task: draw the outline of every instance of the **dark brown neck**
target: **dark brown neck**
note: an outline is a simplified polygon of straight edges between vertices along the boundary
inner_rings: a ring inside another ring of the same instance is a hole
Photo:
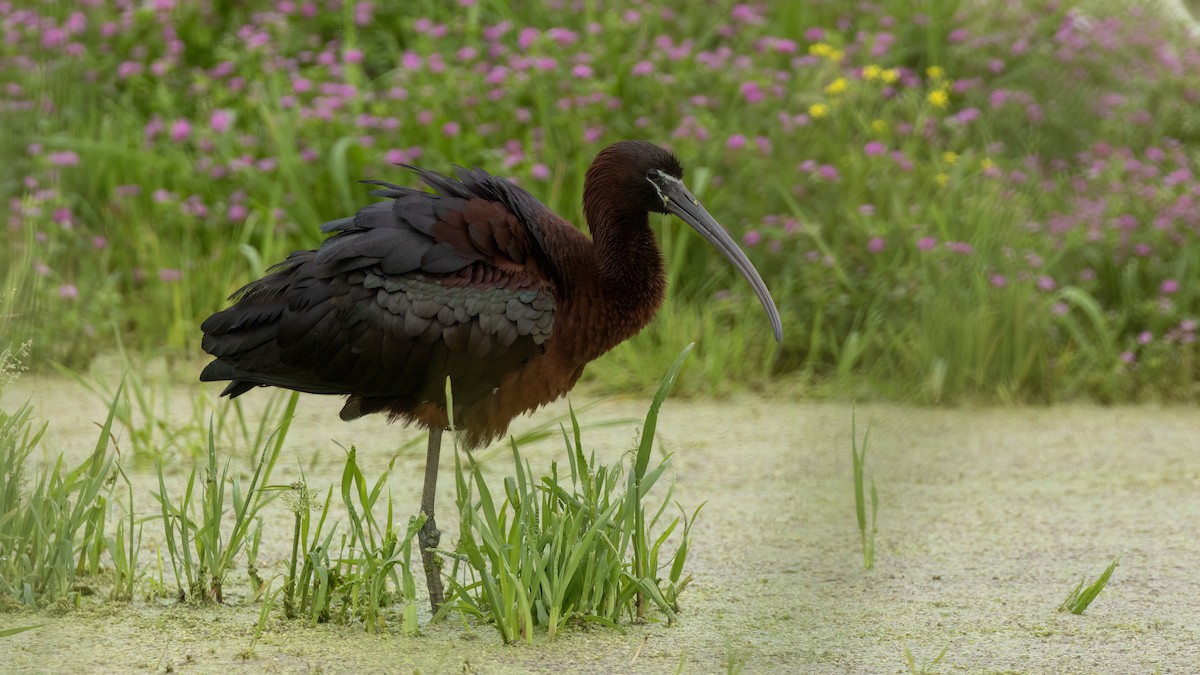
[[[606,211],[601,214],[589,214],[589,226],[592,231],[601,305],[604,309],[607,332],[611,332],[611,343],[604,346],[605,351],[635,334],[653,319],[665,298],[666,280],[662,255],[644,210],[627,209],[622,211]]]

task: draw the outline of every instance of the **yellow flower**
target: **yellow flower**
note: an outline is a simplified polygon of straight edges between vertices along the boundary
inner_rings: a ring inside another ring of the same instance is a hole
[[[989,158],[983,158],[980,163],[981,169],[987,171],[995,167],[995,163]]]
[[[814,103],[808,107],[808,113],[811,118],[816,119],[826,116],[829,109],[827,104],[821,103]]]
[[[880,134],[884,133],[888,130],[888,126],[886,122],[880,119],[875,119],[871,124],[872,130]]]
[[[934,80],[939,80],[945,77],[945,72],[943,68],[939,66],[931,66],[927,68],[926,73],[928,77]]]
[[[943,153],[942,158],[945,163],[949,165],[955,165],[957,162],[959,157],[956,152],[948,151]]]
[[[931,105],[939,108],[943,108],[947,106],[949,101],[949,95],[944,91],[940,89],[932,91],[928,94],[927,99]]]
[[[896,82],[899,77],[898,69],[891,68],[881,71],[880,76],[883,82],[889,84]]]
[[[845,78],[839,77],[829,84],[825,89],[825,93],[829,95],[836,95],[844,92],[847,87],[847,82]]]
[[[883,70],[877,65],[871,64],[864,67],[862,71],[862,78],[868,81],[873,81],[881,78]]]
[[[945,173],[938,173],[935,177],[935,181],[938,185],[943,187],[947,185],[949,181],[949,175]]]
[[[816,56],[823,57],[835,62],[840,62],[845,54],[840,50],[834,49],[830,44],[819,42],[809,46],[808,54]]]

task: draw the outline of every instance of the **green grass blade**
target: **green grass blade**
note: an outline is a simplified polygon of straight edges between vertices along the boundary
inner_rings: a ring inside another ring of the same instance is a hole
[[[7,637],[31,630],[39,628],[46,624],[36,624],[32,625],[0,629],[0,637]]]
[[[695,345],[694,341],[688,344],[679,354],[674,361],[660,384],[647,413],[643,427],[641,440],[638,449],[634,469],[634,475],[640,480],[644,474],[648,465],[650,453],[656,429],[658,416],[661,407],[675,384],[683,364]]]
[[[1067,597],[1059,607],[1059,611],[1068,611],[1074,614],[1081,615],[1104,589],[1118,564],[1121,556],[1117,555],[1112,561],[1098,579],[1088,585],[1083,579]]]

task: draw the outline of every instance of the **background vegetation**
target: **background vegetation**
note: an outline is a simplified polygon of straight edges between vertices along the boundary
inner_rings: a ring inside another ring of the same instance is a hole
[[[688,12],[689,3],[563,1],[540,3],[456,2],[133,2],[29,3],[0,0],[0,194],[4,217],[0,347],[32,340],[32,364],[62,363],[78,368],[119,339],[136,352],[196,357],[200,322],[234,290],[295,248],[318,245],[318,225],[369,202],[359,177],[408,181],[393,162],[477,165],[520,182],[567,219],[583,225],[578,197],[591,155],[613,140],[639,136],[672,146],[686,162],[691,187],[743,244],[772,287],[784,316],[786,342],[776,348],[754,296],[679,221],[660,223],[672,280],[671,301],[652,328],[590,369],[605,385],[647,390],[681,345],[698,338],[697,358],[683,388],[716,391],[786,373],[857,394],[941,401],[979,396],[1007,400],[1198,398],[1200,355],[1195,339],[1200,303],[1200,43],[1139,3],[1112,14],[1103,6],[1069,1],[720,3],[721,10]]]
[[[255,423],[236,402],[212,406],[212,391],[190,386],[190,418],[171,411],[169,384],[142,367],[149,356],[163,356],[192,382],[201,321],[233,291],[294,249],[319,244],[319,223],[353,212],[369,199],[355,178],[407,179],[394,163],[478,165],[522,183],[563,216],[583,226],[578,197],[588,160],[609,141],[638,136],[670,145],[686,160],[691,187],[742,242],[772,287],[784,316],[786,341],[777,347],[749,289],[679,221],[658,222],[673,292],[658,322],[589,370],[605,387],[648,390],[683,344],[700,341],[682,387],[710,393],[789,377],[812,391],[924,401],[1193,400],[1200,398],[1200,243],[1200,34],[1141,5],[1115,7],[1077,0],[720,3],[719,10],[691,11],[695,4],[556,0],[544,3],[279,0],[273,3],[87,0],[72,4],[0,0],[0,396],[26,365],[69,373],[108,404],[93,449],[38,448],[46,429],[29,404],[0,412],[0,611],[17,616],[18,605],[65,610],[96,594],[121,603],[224,602],[261,604],[243,659],[250,659],[279,602],[287,619],[419,632],[411,542],[419,522],[394,509],[388,481],[399,453],[373,474],[351,446],[333,484],[308,483],[303,464],[291,483],[271,482],[298,399],[277,393]],[[627,469],[587,454],[573,413],[563,434],[570,471],[535,472],[512,442],[513,477],[488,485],[480,466],[489,457],[455,454],[459,540],[441,552],[451,564],[448,612],[495,626],[507,642],[578,624],[675,619],[697,504],[670,511],[671,487],[647,494],[670,465],[651,459],[655,417],[683,361],[680,355],[658,391]],[[851,419],[852,477],[864,567],[875,565],[877,490]],[[281,526],[280,506],[292,528],[290,559],[258,554],[263,535]],[[126,374],[119,386],[85,370],[97,353],[117,351]],[[1080,614],[1113,574],[1117,559],[1092,586],[1081,584],[1062,606]],[[41,627],[28,613],[0,630],[0,638]]]

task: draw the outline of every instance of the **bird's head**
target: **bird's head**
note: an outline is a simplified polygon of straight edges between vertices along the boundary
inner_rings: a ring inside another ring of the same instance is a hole
[[[590,223],[607,208],[629,213],[633,211],[665,213],[677,216],[698,232],[721,252],[748,281],[767,312],[777,341],[782,341],[782,324],[774,302],[760,275],[734,241],[683,183],[683,165],[671,151],[645,141],[633,140],[614,143],[599,153],[588,170],[584,190],[584,206]]]
[[[681,181],[684,173],[682,163],[671,151],[649,142],[640,140],[628,140],[612,144],[598,154],[590,167],[585,184],[584,204],[600,200],[611,202],[618,197],[623,207],[657,213],[669,213],[663,195],[662,187],[670,180]]]

